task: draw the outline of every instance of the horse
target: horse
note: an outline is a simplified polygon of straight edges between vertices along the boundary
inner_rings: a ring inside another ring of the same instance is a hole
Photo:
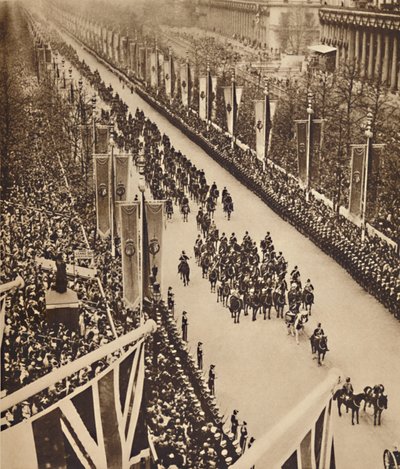
[[[305,289],[303,292],[303,305],[306,310],[309,311],[310,317],[311,315],[311,311],[312,305],[314,302],[314,294],[309,290]]]
[[[223,307],[224,306],[228,305],[227,304],[228,299],[230,295],[230,288],[229,284],[225,281],[219,286],[218,290],[218,294],[217,301],[220,300],[222,300]]]
[[[233,203],[231,198],[229,197],[227,197],[224,202],[223,205],[223,210],[227,215],[227,217],[228,221],[229,221],[231,217],[231,213],[233,212]]]
[[[242,310],[243,303],[241,299],[237,296],[235,295],[231,295],[229,302],[229,309],[231,313],[231,315],[234,319],[234,323],[239,323],[241,308]]]
[[[384,395],[383,392],[384,389],[382,385],[372,388],[368,386],[364,388],[365,397],[364,412],[367,406],[373,406],[374,410],[374,426],[381,425],[381,415],[384,409],[387,409],[388,399],[387,395]]]
[[[171,200],[170,203],[167,203],[166,206],[167,219],[172,219],[173,211],[173,205]]]
[[[333,400],[337,400],[339,418],[342,416],[341,411],[341,406],[343,403],[346,407],[346,414],[350,408],[352,412],[352,425],[354,425],[354,415],[356,418],[357,424],[359,424],[359,412],[361,404],[361,401],[365,399],[365,395],[364,393],[349,395],[346,392],[343,388],[336,390],[333,396]]]
[[[209,257],[206,253],[204,253],[201,258],[200,264],[202,269],[202,278],[206,278],[207,277],[209,268],[211,261]]]
[[[257,312],[258,312],[261,306],[260,296],[258,292],[256,290],[255,292],[250,295],[249,294],[249,299],[248,299],[250,307],[252,308],[252,320],[255,321],[257,316]]]
[[[327,336],[325,336],[315,337],[313,334],[310,338],[312,353],[317,353],[318,365],[321,366],[323,361],[324,361],[325,355],[328,350],[327,341]]]
[[[190,212],[190,208],[188,203],[186,203],[181,206],[181,212],[183,215],[183,220],[184,222],[188,222],[188,215]]]
[[[182,280],[183,280],[184,286],[186,286],[189,284],[190,278],[190,269],[189,264],[185,261],[181,261],[179,264],[178,269],[178,273],[179,273]]]
[[[286,303],[285,299],[285,295],[283,291],[282,290],[280,291],[274,291],[273,296],[273,301],[274,307],[277,313],[277,318],[281,317],[282,319],[283,317],[283,310]]]
[[[299,344],[299,335],[300,331],[304,330],[304,326],[307,321],[308,323],[308,312],[296,313],[292,311],[288,311],[285,315],[285,321],[287,325],[288,329],[288,334],[296,337],[296,343]]]
[[[272,292],[273,291],[269,290],[266,292],[262,292],[261,298],[263,315],[264,315],[264,320],[266,320],[266,315],[268,311],[268,318],[270,321],[271,317],[271,310],[273,302],[272,296]]]
[[[209,279],[211,288],[211,292],[215,292],[215,289],[218,278],[218,272],[216,268],[213,268],[209,274]]]

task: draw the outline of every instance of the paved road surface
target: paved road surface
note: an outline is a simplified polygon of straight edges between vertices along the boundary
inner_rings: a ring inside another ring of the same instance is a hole
[[[192,276],[190,286],[184,288],[177,275],[178,258],[181,250],[192,253],[192,246],[197,235],[195,219],[196,208],[193,203],[189,223],[184,223],[176,212],[173,221],[168,223],[165,240],[164,277],[167,286],[172,285],[176,294],[176,318],[180,321],[182,310],[188,311],[189,323],[189,345],[194,353],[198,340],[203,341],[205,372],[211,363],[216,365],[216,386],[217,400],[222,410],[229,417],[233,409],[239,409],[239,419],[247,421],[250,436],[260,437],[323,378],[331,367],[339,367],[345,376],[351,376],[356,392],[360,392],[364,386],[383,383],[389,396],[389,410],[384,412],[382,426],[374,429],[370,413],[361,413],[360,425],[352,428],[349,416],[337,420],[337,429],[335,435],[337,463],[338,468],[376,469],[382,466],[382,451],[400,438],[400,326],[381,304],[368,294],[337,264],[291,226],[282,220],[254,195],[231,176],[188,139],[136,95],[129,92],[111,72],[69,38],[65,37],[76,48],[80,57],[93,68],[97,68],[108,86],[110,82],[133,113],[138,106],[169,136],[173,145],[187,155],[197,166],[204,169],[210,182],[215,180],[220,190],[226,185],[233,197],[235,211],[230,222],[224,218],[220,205],[216,213],[216,223],[221,232],[235,232],[240,241],[246,229],[257,243],[270,231],[277,250],[282,250],[291,268],[298,264],[303,281],[310,277],[316,289],[316,303],[306,331],[308,335],[320,320],[329,338],[330,351],[324,366],[319,368],[312,358],[307,338],[302,336],[300,346],[288,335],[282,321],[276,319],[251,321],[250,316],[243,319],[240,325],[233,324],[228,311],[216,302],[215,294],[210,294],[208,281],[202,279],[200,270],[191,259]]]

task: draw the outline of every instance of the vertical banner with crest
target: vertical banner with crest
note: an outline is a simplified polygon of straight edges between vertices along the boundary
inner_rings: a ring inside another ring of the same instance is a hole
[[[310,181],[311,187],[316,187],[319,181],[320,163],[321,148],[322,144],[323,132],[323,119],[313,119],[312,122],[310,134]]]
[[[109,130],[108,126],[104,125],[97,125],[95,131],[95,153],[98,154],[104,154],[108,153],[109,135]]]
[[[171,98],[173,94],[172,83],[172,66],[173,68],[172,61],[172,55],[169,55],[168,60],[165,61],[163,66],[164,70],[164,75],[165,89],[166,95],[170,98]]]
[[[217,76],[212,76],[210,82],[211,86],[209,89],[209,100],[210,120],[214,121],[216,120],[217,106],[217,101],[216,96],[217,92],[218,80]]]
[[[96,209],[97,231],[101,238],[106,238],[110,233],[111,226],[110,207],[110,158],[108,155],[94,156],[96,191]]]
[[[143,230],[144,228],[143,241],[143,295],[151,298],[152,292],[150,278],[151,275],[154,279],[154,274],[157,269],[157,274],[155,279],[160,285],[162,292],[162,242],[164,226],[164,201],[145,201]]]
[[[352,215],[359,217],[361,214],[361,209],[363,193],[365,167],[366,147],[365,143],[360,145],[351,145],[351,179],[350,183],[349,206],[349,210]]]
[[[137,46],[136,42],[130,41],[129,44],[129,67],[136,76],[137,72],[137,63],[138,61],[136,56],[137,52]]]
[[[127,307],[134,308],[138,306],[140,299],[139,261],[139,245],[138,226],[139,202],[125,203],[119,204],[119,215],[121,222],[121,242],[122,264],[123,292],[123,298]]]
[[[256,142],[256,156],[260,161],[264,162],[266,153],[265,148],[266,136],[266,131],[264,123],[264,100],[256,100],[254,104],[255,106],[255,120]]]
[[[202,120],[206,120],[207,118],[207,97],[206,99],[207,91],[207,78],[208,77],[204,76],[199,78],[199,116]]]
[[[146,48],[144,47],[139,47],[138,61],[139,63],[138,67],[138,71],[140,79],[145,80],[146,78],[146,68],[145,64],[146,58]]]
[[[299,181],[303,184],[307,184],[307,157],[308,121],[306,120],[297,120],[296,123],[297,147],[298,165],[298,169]]]
[[[164,82],[164,54],[160,52],[158,52],[158,69],[157,67],[158,73],[158,87],[161,87]]]
[[[235,130],[242,93],[244,87],[237,87],[235,80],[232,80],[232,84],[228,87],[224,87],[224,96],[226,113],[227,125],[228,132],[233,136],[235,135]]]
[[[189,107],[189,83],[190,79],[189,72],[189,64],[187,61],[185,64],[181,65],[180,73],[181,95],[182,103],[185,107]]]
[[[158,54],[157,50],[150,54],[150,85],[154,88],[158,88]]]
[[[115,201],[125,201],[127,196],[128,181],[129,171],[129,154],[120,154],[115,156]]]

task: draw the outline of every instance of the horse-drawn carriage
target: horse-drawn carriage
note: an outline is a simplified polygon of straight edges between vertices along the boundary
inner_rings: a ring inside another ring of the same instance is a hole
[[[383,457],[384,468],[387,469],[400,469],[400,453],[397,448],[396,446],[393,451],[386,449],[384,450]]]

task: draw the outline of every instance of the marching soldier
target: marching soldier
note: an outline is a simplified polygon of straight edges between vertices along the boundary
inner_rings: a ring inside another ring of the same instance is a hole
[[[185,311],[183,311],[182,320],[182,337],[185,342],[189,341],[188,340],[187,336],[188,326],[187,312]]]
[[[242,454],[245,452],[247,439],[248,434],[247,427],[247,423],[244,421],[241,428],[240,445],[241,451],[242,449]]]
[[[200,370],[204,369],[203,368],[203,355],[202,342],[198,342],[197,351],[197,365]]]
[[[168,309],[171,310],[173,309],[174,305],[174,294],[171,287],[168,288],[167,297]]]
[[[211,364],[213,365],[210,365],[208,380],[208,385],[211,395],[215,395],[215,373],[214,371],[215,365]]]
[[[234,436],[234,440],[238,439],[237,438],[237,433],[239,422],[237,418],[238,410],[234,410],[232,415],[231,418],[231,432],[232,432]]]

